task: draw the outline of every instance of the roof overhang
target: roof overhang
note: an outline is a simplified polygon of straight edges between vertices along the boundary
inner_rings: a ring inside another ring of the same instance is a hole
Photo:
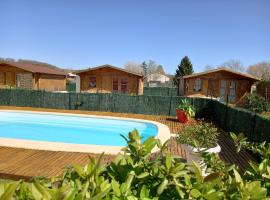
[[[55,69],[43,66],[37,65],[39,64],[34,64],[20,63],[14,62],[0,61],[0,65],[6,65],[12,67],[18,68],[23,70],[26,71],[33,73],[46,74],[60,76],[66,76],[67,74],[65,72]]]
[[[199,77],[205,75],[213,73],[221,72],[225,72],[229,73],[245,78],[250,79],[256,82],[257,81],[258,81],[262,80],[254,76],[247,74],[239,72],[234,71],[224,68],[218,68],[220,69],[209,70],[204,72],[196,73],[189,75],[183,76],[182,78],[186,79]],[[180,77],[177,78],[180,79]]]
[[[86,69],[82,70],[79,70],[73,73],[80,75],[79,74],[92,71],[104,68],[109,68],[124,72],[130,74],[140,77],[143,77],[143,75],[138,73],[132,72],[128,70],[121,68],[106,64],[104,65],[99,66]]]

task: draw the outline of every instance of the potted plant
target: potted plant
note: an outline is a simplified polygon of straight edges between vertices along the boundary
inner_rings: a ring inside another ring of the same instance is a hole
[[[222,150],[221,149],[217,142],[219,133],[217,128],[215,127],[210,123],[205,122],[201,120],[196,123],[190,125],[185,127],[182,132],[180,132],[178,136],[178,140],[181,144],[181,146],[185,149],[186,153],[186,159],[188,163],[192,163],[193,161],[200,165],[202,167],[202,171],[205,175],[206,166],[204,162],[202,161],[201,156],[202,152],[215,153],[219,154],[218,153]]]
[[[189,101],[186,99],[183,100],[182,99],[179,105],[176,110],[177,118],[179,121],[179,122],[183,123],[187,123],[190,117],[194,117],[195,115],[195,109],[193,105],[191,105],[190,101]]]

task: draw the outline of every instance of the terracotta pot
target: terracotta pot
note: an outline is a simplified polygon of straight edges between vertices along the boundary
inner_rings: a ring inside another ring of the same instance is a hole
[[[188,117],[183,110],[179,109],[176,109],[177,119],[178,119],[180,123],[187,123],[188,121]]]

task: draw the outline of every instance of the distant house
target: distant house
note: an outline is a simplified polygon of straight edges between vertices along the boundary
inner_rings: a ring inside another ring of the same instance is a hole
[[[140,74],[128,71],[124,69],[113,66],[107,64],[100,66],[96,67],[78,71],[76,74],[80,77],[80,87],[81,91],[93,93],[112,93],[133,94],[139,94],[139,95],[143,94],[143,76]]]
[[[24,63],[16,62],[0,61],[0,88],[14,87],[18,88],[29,89],[39,90],[54,91],[62,91],[66,90],[66,73],[56,69],[44,66],[37,64]]]
[[[197,73],[185,76],[179,81],[179,91],[180,95],[191,96],[199,96],[212,97],[220,99],[220,101],[225,102],[228,100],[229,103],[236,103],[245,93],[249,93],[251,91],[251,87],[255,82],[259,81],[259,79],[250,75],[229,70],[222,68],[218,68],[220,69],[211,70],[199,73]]]
[[[152,73],[152,74],[147,75],[145,79],[146,81],[146,85],[149,87],[153,87],[165,85],[170,81],[170,78],[167,76],[163,74],[156,73]]]

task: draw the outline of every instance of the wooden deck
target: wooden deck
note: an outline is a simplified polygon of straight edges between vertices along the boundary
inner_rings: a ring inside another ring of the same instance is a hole
[[[0,147],[0,178],[13,179],[23,179],[28,180],[34,177],[39,176],[52,177],[61,174],[64,168],[73,164],[78,164],[85,165],[88,161],[88,156],[97,157],[97,154],[62,152],[47,151],[26,149],[16,148]],[[26,110],[39,111],[46,111],[70,113],[112,116],[134,118],[151,120],[163,123],[169,127],[172,133],[179,133],[185,125],[178,123],[174,117],[162,116],[158,116],[135,114],[117,113],[103,112],[81,111],[60,110],[50,109],[22,108],[14,107],[0,107],[0,109]],[[247,152],[243,151],[236,155],[234,145],[230,138],[224,133],[220,136],[219,140],[222,150],[220,154],[221,158],[228,163],[232,164],[233,163],[239,166],[239,168],[243,171],[247,165],[248,161],[253,158]],[[168,148],[171,153],[180,157],[185,158],[185,152],[177,142],[172,137]],[[103,161],[103,162],[107,163],[113,160],[116,156],[109,155],[105,155]]]

